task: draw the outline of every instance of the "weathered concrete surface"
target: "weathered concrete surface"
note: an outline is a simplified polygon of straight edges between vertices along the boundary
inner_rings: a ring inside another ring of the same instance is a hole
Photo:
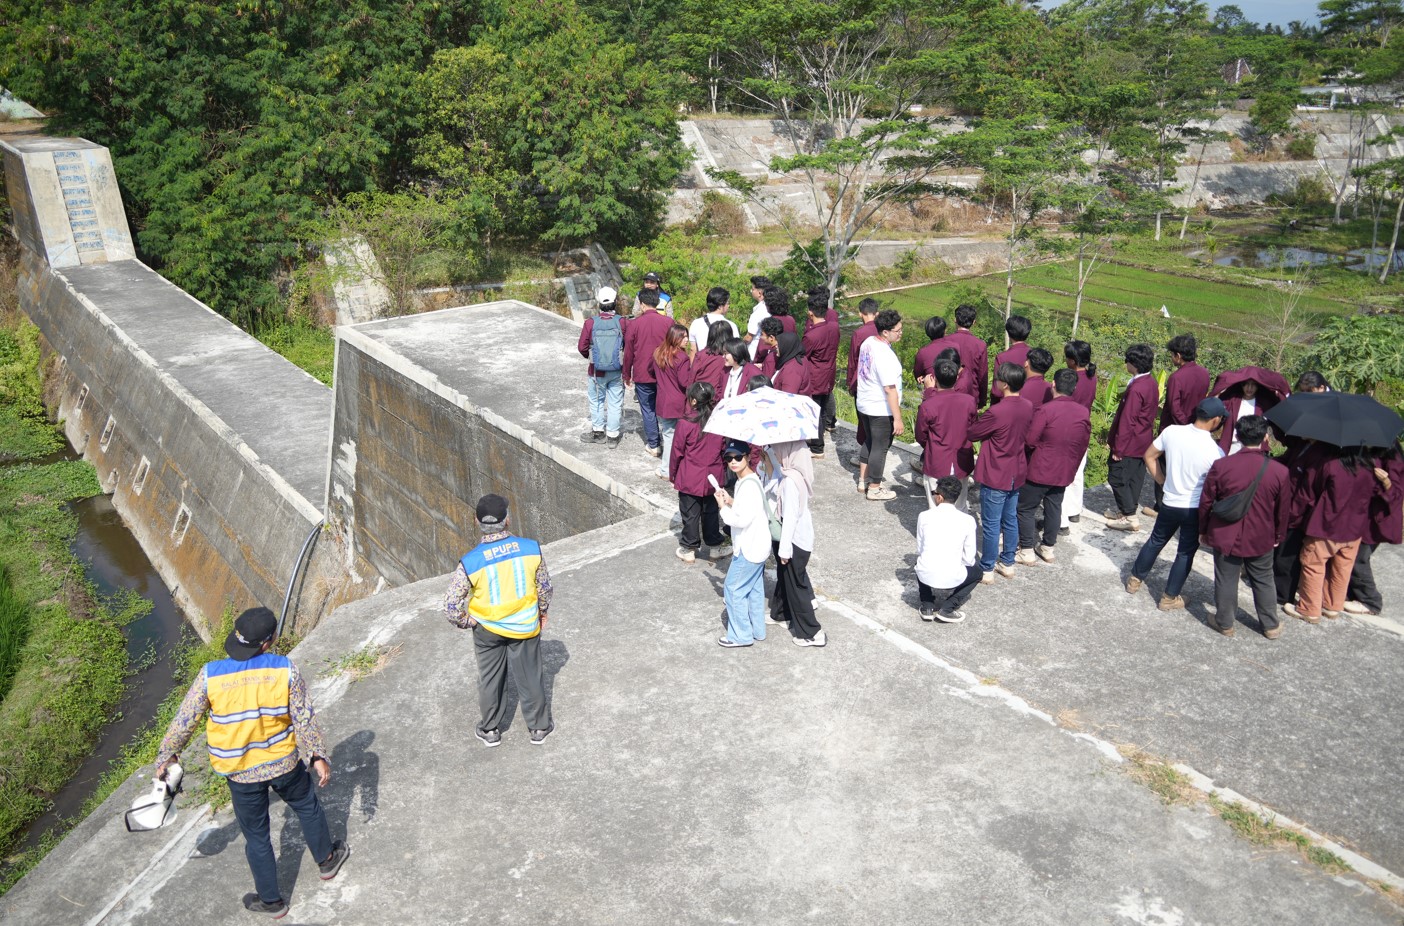
[[[279,606],[305,537],[321,519],[320,500],[331,409],[331,391],[139,263],[126,261],[52,271],[26,252],[20,284],[21,304],[57,358],[54,404],[71,442],[97,469],[104,489],[188,615],[216,624],[225,607],[243,608],[259,602]]]
[[[479,496],[493,491],[510,499],[521,531],[547,542],[627,518],[649,509],[649,503],[615,479],[599,449],[578,443],[576,428],[559,426],[584,409],[584,363],[572,349],[580,327],[570,320],[518,302],[497,302],[381,321],[339,330],[333,453],[326,496],[328,519],[346,547],[356,553],[360,579],[382,577],[396,586],[442,573],[477,541],[473,507]]]
[[[1168,547],[1142,593],[1129,597],[1122,586],[1151,522],[1134,536],[1105,530],[1100,514],[1111,502],[1108,490],[1088,490],[1087,514],[1056,547],[1057,565],[1019,568],[1017,577],[977,589],[961,626],[920,623],[914,574],[916,517],[927,503],[920,491],[899,486],[899,498],[878,505],[854,493],[854,468],[837,461],[831,447],[828,460],[818,461],[817,542],[811,573],[820,592],[861,603],[872,617],[923,642],[950,660],[1011,689],[1074,727],[1178,761],[1359,851],[1395,872],[1404,872],[1404,806],[1397,800],[1398,750],[1404,727],[1396,702],[1404,686],[1404,637],[1348,617],[1314,627],[1288,619],[1282,638],[1268,642],[1258,631],[1247,589],[1241,589],[1237,636],[1226,640],[1206,626],[1212,606],[1212,557],[1202,550],[1184,593],[1189,611],[1163,613],[1156,609],[1174,546]],[[1404,559],[1397,547],[1381,547],[1376,571],[1391,614],[1404,605]],[[855,452],[850,431],[843,430],[842,461]],[[851,543],[851,537],[886,538],[883,545]],[[898,482],[911,479],[904,466]]]
[[[1095,748],[1025,711],[993,689],[936,663],[891,633],[874,633],[826,608],[821,614],[831,641],[824,651],[795,648],[782,631],[748,651],[724,651],[713,642],[720,629],[719,566],[679,564],[660,519],[645,517],[548,547],[558,594],[545,642],[557,731],[543,748],[530,748],[518,719],[493,751],[473,740],[472,646],[440,616],[445,576],[376,596],[336,612],[293,655],[310,674],[368,643],[401,647],[382,673],[357,682],[322,674],[315,687],[337,768],[324,797],[335,835],[346,835],[355,852],[336,881],[319,882],[293,825],[274,839],[282,855],[280,880],[296,923],[929,923],[936,919],[975,923],[1396,924],[1399,909],[1358,883],[1330,878],[1290,853],[1265,851],[1240,840],[1202,807],[1166,807]],[[208,820],[188,808],[175,828],[127,836],[110,804],[0,902],[6,920],[52,924],[247,923],[239,897],[251,888],[237,830],[227,810]],[[159,848],[166,852],[150,866],[130,860]]]
[[[83,139],[30,136],[0,137],[9,196],[16,232],[23,246],[44,257],[51,266],[60,268],[130,259],[136,256],[108,150]]]

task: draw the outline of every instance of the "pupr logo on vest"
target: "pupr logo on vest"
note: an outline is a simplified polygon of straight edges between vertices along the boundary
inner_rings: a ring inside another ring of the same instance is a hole
[[[518,542],[514,541],[509,543],[492,547],[483,552],[484,559],[491,560],[514,553],[520,552],[520,546]]]

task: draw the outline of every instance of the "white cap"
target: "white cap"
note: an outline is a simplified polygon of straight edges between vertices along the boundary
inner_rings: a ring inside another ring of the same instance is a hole
[[[614,305],[618,294],[614,288],[606,286],[599,289],[597,296],[598,302],[602,305]]]

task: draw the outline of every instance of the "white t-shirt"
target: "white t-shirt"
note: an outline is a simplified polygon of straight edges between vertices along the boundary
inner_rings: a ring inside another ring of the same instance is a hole
[[[1210,433],[1192,424],[1170,426],[1154,440],[1153,446],[1164,454],[1161,463],[1166,474],[1163,499],[1163,504],[1177,508],[1197,508],[1207,473],[1214,462],[1223,457],[1224,453]]]
[[[897,388],[899,404],[901,397],[901,363],[888,341],[880,334],[864,340],[860,353],[857,381],[856,405],[859,412],[871,416],[891,416],[885,392],[886,387],[893,386]]]
[[[733,338],[738,336],[738,327],[723,314],[712,314],[708,313],[694,320],[689,327],[689,338],[695,349],[699,352],[706,349],[708,345],[711,325],[718,321],[726,321],[730,327]]]
[[[917,525],[917,561],[915,570],[919,579],[931,588],[952,589],[965,582],[967,567],[974,565],[976,552],[975,522],[973,517],[957,509],[954,504],[946,503],[925,511],[919,515]]]
[[[752,339],[749,346],[751,357],[754,361],[759,345],[760,324],[771,316],[763,299],[754,306],[749,318],[746,331]]]
[[[1256,414],[1256,399],[1242,398],[1240,408],[1238,415],[1238,420]],[[1242,445],[1235,432],[1232,437],[1229,454],[1235,453],[1242,449]]]

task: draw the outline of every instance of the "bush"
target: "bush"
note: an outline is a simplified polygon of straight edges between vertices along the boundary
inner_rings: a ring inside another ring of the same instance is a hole
[[[704,236],[734,236],[745,234],[748,230],[746,214],[743,204],[736,198],[716,190],[706,190],[701,195],[702,208],[699,216],[688,226],[688,230]]]
[[[1316,135],[1293,136],[1287,143],[1285,149],[1288,158],[1294,160],[1313,160],[1315,157]]]
[[[1383,400],[1400,398],[1399,384],[1404,381],[1404,315],[1358,315],[1328,319],[1312,344],[1305,359],[1305,367],[1321,371],[1335,388],[1375,395]]]
[[[626,279],[637,277],[650,270],[660,272],[665,289],[673,296],[674,317],[685,325],[706,312],[706,293],[713,286],[723,286],[731,293],[732,305],[731,320],[744,328],[750,306],[750,274],[762,272],[753,262],[743,266],[734,258],[715,251],[700,235],[679,229],[671,229],[645,246],[623,248],[614,256]]]

